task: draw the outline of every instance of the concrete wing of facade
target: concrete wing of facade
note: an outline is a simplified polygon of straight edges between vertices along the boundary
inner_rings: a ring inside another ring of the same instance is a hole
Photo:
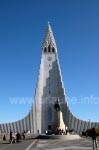
[[[72,112],[70,110],[67,101],[65,93],[64,84],[63,86],[61,71],[58,56],[56,43],[53,34],[50,24],[48,22],[48,24],[43,44],[42,51],[41,61],[40,66],[37,84],[34,100],[33,104],[29,113],[26,117],[21,120],[15,122],[3,124],[0,124],[0,132],[3,133],[8,133],[11,131],[15,133],[18,132],[22,133],[24,131],[32,133],[37,133],[38,129],[40,133],[45,133],[46,130],[49,129],[54,131],[57,127],[65,128],[67,126],[69,129],[73,129],[76,133],[80,133],[86,129],[94,127],[99,128],[99,123],[97,122],[89,122],[81,120],[74,116]]]

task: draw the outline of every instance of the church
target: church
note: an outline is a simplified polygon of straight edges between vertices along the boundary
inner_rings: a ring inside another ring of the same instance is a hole
[[[36,134],[39,129],[39,133],[45,133],[46,130],[50,130],[54,132],[56,128],[60,128],[64,130],[67,126],[69,130],[73,129],[75,133],[81,133],[81,132],[93,127],[99,128],[99,123],[97,122],[89,122],[82,120],[79,119],[75,116],[73,114],[70,110],[66,97],[65,92],[64,86],[63,84],[61,71],[58,56],[57,46],[54,37],[50,24],[48,22],[48,24],[45,35],[42,49],[42,53],[41,58],[37,84],[35,92],[34,101],[30,111],[28,115],[24,118],[15,122],[3,124],[0,124],[0,129],[1,133],[8,133],[11,131],[14,133],[18,132],[22,133],[24,131]]]

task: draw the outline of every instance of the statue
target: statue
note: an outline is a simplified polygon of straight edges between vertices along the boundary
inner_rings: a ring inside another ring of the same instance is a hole
[[[58,99],[57,100],[54,105],[54,107],[56,111],[60,111],[60,107]]]
[[[55,116],[55,120],[54,118],[56,128],[58,128],[64,131],[65,131],[65,125],[63,119],[63,115],[60,108],[59,100],[58,97],[54,105],[55,111],[56,109]]]

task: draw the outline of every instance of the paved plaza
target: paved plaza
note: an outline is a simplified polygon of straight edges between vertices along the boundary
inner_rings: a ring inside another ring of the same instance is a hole
[[[27,138],[26,140],[22,140],[20,143],[16,144],[8,144],[8,142],[2,143],[1,141],[0,144],[0,150],[92,150],[92,140],[88,138],[86,139],[87,138],[72,139],[68,138],[70,139],[62,139],[64,138],[60,139],[39,139]]]

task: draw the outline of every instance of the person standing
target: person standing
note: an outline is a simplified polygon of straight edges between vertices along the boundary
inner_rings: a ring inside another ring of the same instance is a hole
[[[92,130],[92,136],[93,146],[93,150],[95,150],[95,148],[98,150],[98,143],[97,142],[96,131],[94,127]]]
[[[46,135],[48,135],[48,130],[46,128]]]
[[[10,144],[12,144],[12,132],[10,130]]]
[[[39,136],[39,128],[37,131],[37,132]]]
[[[68,127],[66,125],[66,136],[68,132]]]
[[[25,130],[22,134],[23,140],[25,140]]]
[[[20,139],[21,137],[19,132],[17,132],[16,137],[16,142],[19,143],[20,141]]]
[[[4,133],[3,140],[6,141],[6,137]]]

